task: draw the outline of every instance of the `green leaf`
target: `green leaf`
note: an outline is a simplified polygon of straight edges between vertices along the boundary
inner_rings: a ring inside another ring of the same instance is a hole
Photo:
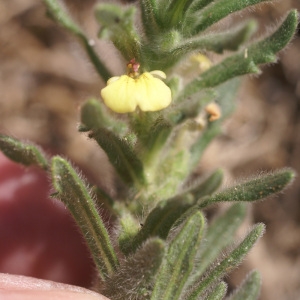
[[[129,116],[130,126],[133,131],[136,135],[138,140],[141,145],[147,145],[150,132],[150,128],[153,128],[156,124],[161,122],[166,123],[161,112],[162,111],[154,112],[147,112],[139,111],[139,113],[137,114],[130,114]]]
[[[154,34],[160,32],[160,25],[158,22],[158,11],[157,4],[155,0],[139,0],[140,4],[141,12],[142,17],[143,27],[148,39],[150,40],[154,39],[156,35]]]
[[[214,1],[215,0],[194,0],[192,4],[189,9],[190,12],[195,12],[195,11],[203,9],[205,7]]]
[[[127,212],[129,213],[123,213],[121,217],[119,218],[119,222],[120,232],[118,236],[118,240],[119,246],[122,252],[125,253],[128,246],[131,242],[133,238],[137,235],[141,226],[131,213]]]
[[[134,183],[141,186],[145,184],[145,179],[143,169],[143,165],[133,150],[131,146],[125,138],[121,139],[111,131],[105,128],[101,128],[92,132],[88,137],[95,139],[99,146],[104,150],[108,157],[110,162],[123,180],[130,185]]]
[[[220,33],[213,33],[202,36],[184,40],[184,42],[178,45],[174,48],[169,51],[166,55],[172,55],[174,58],[174,60],[178,60],[183,56],[191,52],[196,50],[201,51],[212,51],[218,53],[223,53],[224,50],[229,50],[234,51],[238,50],[241,45],[247,41],[257,29],[257,24],[254,20],[250,20],[242,25],[229,31]]]
[[[184,16],[187,10],[193,1],[194,0],[171,0],[169,6],[164,9],[169,13],[165,14],[164,21],[165,26],[172,27],[170,28],[175,28],[177,27],[181,29]]]
[[[216,86],[234,77],[251,73],[259,73],[259,69],[257,65],[266,63],[275,62],[276,58],[275,54],[286,46],[294,35],[298,22],[297,11],[293,10],[288,15],[279,28],[270,36],[261,41],[257,42],[240,52],[225,59],[220,63],[214,66],[186,85],[178,97],[178,101],[182,98],[186,98],[196,93],[205,88]]]
[[[179,142],[174,148],[172,144],[173,142],[172,140],[165,151],[162,154],[158,163],[154,167],[156,168],[147,168],[147,174],[153,183],[155,182],[156,189],[152,189],[152,195],[157,199],[166,199],[170,198],[174,196],[178,193],[180,186],[190,172],[188,166],[189,154],[188,149],[184,149],[183,144],[180,147]],[[169,176],[170,173],[173,176]]]
[[[203,9],[197,16],[197,21],[192,34],[196,34],[206,29],[210,26],[215,23],[232,13],[243,9],[250,6],[271,0],[220,0],[212,2],[212,4]]]
[[[208,89],[204,89],[192,98],[186,99],[182,97],[173,99],[176,105],[168,110],[167,114],[167,118],[174,124],[179,124],[185,121],[191,121],[195,122],[195,118],[202,112],[205,106],[216,99],[217,95],[216,90]]]
[[[150,237],[157,236],[163,239],[166,239],[172,226],[176,221],[179,218],[191,207],[193,206],[195,202],[193,198],[187,194],[183,196],[177,196],[164,201],[160,201],[154,209],[150,212],[145,221],[141,229],[136,236],[132,239],[131,243],[129,243],[122,248],[123,254],[128,254],[135,251],[140,245]]]
[[[115,274],[106,280],[104,290],[101,290],[101,294],[105,295],[111,299],[118,300],[130,299],[143,300],[150,299],[151,293],[156,277],[157,271],[162,261],[165,251],[165,242],[156,237],[148,240],[134,255],[129,256]]]
[[[195,268],[195,275],[196,273],[199,277],[205,270],[220,254],[232,241],[235,233],[244,219],[246,214],[246,207],[242,202],[237,204],[233,205],[222,215],[215,219],[213,223],[209,225],[205,236],[206,242],[199,250],[199,254],[197,254],[201,260],[201,264],[197,265]]]
[[[119,215],[117,209],[116,211],[115,206],[116,202],[108,195],[106,191],[105,191],[99,187],[95,186],[94,185],[91,191],[91,193],[96,196],[95,197],[94,201],[97,206],[103,208],[103,210],[107,211],[107,212],[110,216],[110,221],[113,222],[117,219],[118,215]]]
[[[261,285],[261,277],[259,272],[255,271],[252,271],[247,277],[238,289],[233,292],[226,300],[257,300],[259,297]]]
[[[235,110],[236,105],[235,104],[236,95],[240,86],[241,80],[240,78],[234,78],[216,87],[217,93],[218,95],[215,101],[220,106],[221,110],[221,116],[219,120],[218,120],[214,122],[219,122],[220,126],[221,126],[225,119],[229,117]]]
[[[153,36],[153,40],[150,40],[142,46],[143,60],[144,70],[160,70],[165,71],[169,69],[180,61],[179,58],[186,54],[181,52],[176,53],[171,51],[175,48],[180,44],[182,39],[182,35],[179,30],[175,29],[171,29],[169,30],[160,32]],[[162,19],[165,19],[166,14],[164,14]]]
[[[110,126],[113,122],[113,121],[104,110],[102,105],[100,104],[99,100],[91,98],[82,105],[81,110],[81,120],[80,131],[88,131]]]
[[[213,288],[213,289],[205,299],[206,300],[221,300],[225,297],[227,290],[227,284],[225,282],[221,281],[217,286]]]
[[[143,161],[145,165],[154,164],[159,160],[159,154],[160,150],[164,147],[168,138],[172,132],[172,125],[161,116],[160,116],[149,129],[148,136],[147,140],[144,141],[144,149],[142,155]]]
[[[202,239],[205,223],[204,218],[200,211],[197,211],[187,219],[170,244],[158,274],[152,295],[151,300],[173,300],[180,299],[181,292],[186,281],[193,266],[196,250],[199,246]]]
[[[159,116],[150,128],[148,134],[148,138],[145,142],[145,147],[152,150],[149,151],[154,151],[157,147],[159,148],[165,143],[171,132],[172,128],[170,123],[165,120],[162,116]]]
[[[36,146],[32,144],[22,142],[10,137],[4,135],[0,135],[0,150],[9,158],[15,162],[20,163],[26,166],[32,165],[36,165],[44,170],[48,170],[48,162],[45,156],[40,149]]]
[[[96,130],[105,127],[123,136],[127,129],[126,124],[112,117],[108,112],[103,106],[98,99],[91,98],[82,105],[81,110],[81,123],[79,130],[84,132],[85,131]]]
[[[210,195],[216,191],[218,189],[222,182],[223,178],[223,172],[220,168],[214,172],[207,178],[199,183],[198,184],[192,183],[192,186],[187,190],[183,192],[186,193],[190,193],[193,195],[195,199],[199,199],[205,196]]]
[[[97,21],[101,24],[101,29],[99,33],[100,37],[105,36],[113,42],[116,47],[122,54],[127,61],[129,61],[134,58],[139,62],[140,62],[141,51],[140,46],[140,40],[134,26],[134,19],[136,10],[134,6],[122,7],[118,5],[107,3],[101,3],[96,6],[95,10],[95,14]]]
[[[118,260],[114,250],[107,231],[104,224],[99,215],[96,207],[88,191],[87,187],[75,171],[68,162],[59,156],[55,156],[52,160],[52,179],[54,188],[58,192],[53,195],[65,204],[72,214],[83,235],[90,250],[95,263],[102,279],[104,279],[112,274],[117,268],[118,264]]]
[[[202,277],[196,278],[193,284],[191,284],[191,289],[189,293],[186,298],[190,300],[194,300],[199,299],[200,296],[216,282],[225,275],[229,273],[232,269],[239,265],[245,256],[264,232],[265,228],[265,224],[257,224],[245,238],[232,252],[227,255],[219,262],[206,274]]]
[[[91,45],[89,40],[82,29],[76,24],[68,14],[61,6],[57,0],[42,0],[45,4],[47,8],[50,15],[56,22],[79,38],[83,44],[88,55],[91,61],[94,65],[98,73],[103,79],[106,82],[111,76],[110,72],[103,63],[100,59]]]
[[[293,170],[287,168],[275,172],[259,176],[256,178],[249,180],[238,185],[227,189],[208,198],[199,201],[198,204],[199,208],[203,208],[207,206],[218,202],[239,201],[243,201],[250,202],[262,199],[282,191],[289,184],[294,180],[295,174]]]
[[[197,167],[199,161],[206,148],[215,137],[221,132],[221,128],[217,122],[211,122],[213,123],[209,123],[207,127],[200,137],[196,139],[190,150],[191,155],[190,156],[190,161],[189,163],[190,169],[195,169],[193,168]]]
[[[206,148],[210,143],[221,131],[221,127],[222,121],[230,115],[234,109],[234,98],[240,84],[240,80],[237,78],[235,78],[222,84],[215,88],[215,98],[209,101],[215,100],[216,103],[218,103],[221,109],[221,118],[213,122],[209,122],[207,126],[203,129],[195,139],[194,143],[192,144],[190,148],[189,169],[193,169],[197,166],[200,159]],[[201,105],[203,110],[204,108],[201,103],[206,104],[206,102],[202,103],[205,98],[200,97],[201,93],[194,96],[194,97]],[[182,102],[181,104],[189,107],[191,101],[187,100]],[[177,99],[177,101],[182,101],[182,99]],[[185,118],[187,116],[181,116],[181,118]],[[176,121],[181,122],[180,118]],[[193,101],[191,106],[193,107]]]

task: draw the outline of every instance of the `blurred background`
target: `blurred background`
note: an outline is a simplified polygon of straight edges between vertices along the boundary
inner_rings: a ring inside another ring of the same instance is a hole
[[[104,86],[77,40],[47,18],[45,8],[41,0],[0,0],[0,132],[14,137],[32,141],[40,145],[50,153],[59,153],[69,158],[94,182],[108,190],[113,188],[114,176],[103,152],[83,134],[77,132],[80,105],[91,96],[100,99],[99,91]],[[299,31],[291,44],[279,54],[279,63],[262,67],[264,73],[259,76],[246,76],[237,97],[237,108],[232,117],[224,124],[222,134],[209,146],[199,166],[199,172],[211,171],[221,166],[225,171],[226,177],[225,184],[230,185],[241,178],[283,167],[292,167],[300,174],[300,40]],[[239,269],[233,272],[228,280],[231,286],[237,286],[247,273],[254,268],[261,272],[263,279],[262,300],[277,299],[300,299],[300,181],[299,176],[290,188],[278,196],[249,206],[247,219],[239,234],[242,235],[254,222],[264,222],[267,226],[267,232]],[[117,75],[122,74],[122,62],[116,51],[109,43],[97,40],[98,27],[94,19],[93,8],[98,1],[92,0],[66,0],[65,4],[74,18],[95,42],[95,49],[113,72]],[[260,24],[258,38],[271,31],[291,7],[300,9],[300,0],[281,0],[236,14],[233,18],[239,20],[248,17],[255,18]],[[0,272],[9,272],[3,266],[3,260],[0,256]],[[87,282],[71,281],[70,283],[87,285]],[[0,227],[0,234],[7,229]]]

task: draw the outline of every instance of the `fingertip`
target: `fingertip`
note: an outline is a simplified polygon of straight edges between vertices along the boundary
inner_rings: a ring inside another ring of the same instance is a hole
[[[109,299],[90,290],[75,286],[44,280],[19,275],[15,275],[0,273],[0,300],[58,300],[60,299],[65,300],[109,300]]]

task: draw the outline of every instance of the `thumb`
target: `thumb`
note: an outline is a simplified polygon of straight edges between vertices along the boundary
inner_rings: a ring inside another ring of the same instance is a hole
[[[109,300],[109,299],[101,295],[87,289],[75,286],[44,280],[23,276],[6,274],[0,273],[0,300],[54,300],[52,299],[61,300]]]

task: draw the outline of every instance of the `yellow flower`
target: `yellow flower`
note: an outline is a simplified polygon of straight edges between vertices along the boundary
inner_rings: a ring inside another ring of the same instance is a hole
[[[133,112],[138,107],[143,111],[158,111],[163,109],[170,105],[171,101],[171,90],[160,78],[166,78],[166,74],[161,71],[153,71],[151,72],[146,72],[139,75],[136,72],[128,73],[130,75],[123,75],[119,77],[113,77],[108,80],[106,87],[101,90],[101,95],[106,105],[115,112],[120,113],[124,113]]]
[[[210,60],[206,55],[199,53],[191,56],[191,58],[190,58],[192,62],[197,62],[199,65],[199,69],[200,67],[201,72],[204,72],[210,68],[212,64]]]

